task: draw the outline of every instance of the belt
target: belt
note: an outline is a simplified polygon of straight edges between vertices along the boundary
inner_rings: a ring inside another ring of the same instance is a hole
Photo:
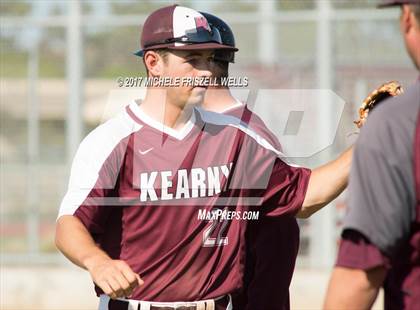
[[[186,302],[167,302],[163,303],[159,302],[150,302],[134,300],[126,300],[120,299],[114,300],[103,294],[100,299],[104,297],[108,299],[107,304],[107,310],[228,310],[232,309],[231,300],[230,295],[226,295],[222,297],[215,299],[204,300],[200,301]],[[102,304],[103,300],[101,300]]]

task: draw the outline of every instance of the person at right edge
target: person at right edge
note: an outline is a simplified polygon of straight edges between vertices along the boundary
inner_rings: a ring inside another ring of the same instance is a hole
[[[380,288],[384,287],[384,309],[420,309],[420,113],[420,75],[416,82],[401,95],[387,100],[372,111],[367,122],[362,129],[355,148],[349,183],[349,201],[348,212],[346,216],[336,265],[332,273],[324,305],[324,309],[368,309],[372,307]],[[417,69],[420,70],[420,0],[401,0],[397,1],[382,1],[378,7],[401,6],[400,26],[407,50]]]

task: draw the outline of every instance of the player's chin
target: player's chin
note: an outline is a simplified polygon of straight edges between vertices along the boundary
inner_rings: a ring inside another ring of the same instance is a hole
[[[206,91],[207,91],[207,87],[205,86],[194,86],[192,90],[192,94],[194,94],[204,96]]]

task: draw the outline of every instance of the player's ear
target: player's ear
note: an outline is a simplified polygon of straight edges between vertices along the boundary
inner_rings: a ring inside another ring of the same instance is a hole
[[[147,68],[149,73],[152,77],[157,76],[162,76],[163,72],[163,67],[164,61],[162,57],[157,53],[154,51],[147,51],[144,55],[144,61],[145,65]]]
[[[402,33],[404,34],[408,33],[412,26],[412,18],[414,17],[412,13],[409,5],[402,5],[401,10],[400,25]]]

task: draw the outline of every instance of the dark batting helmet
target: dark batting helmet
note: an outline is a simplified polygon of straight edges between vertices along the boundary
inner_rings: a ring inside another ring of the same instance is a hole
[[[231,29],[228,24],[221,19],[211,14],[203,12],[200,12],[207,20],[211,27],[218,29],[220,34],[223,46],[224,45],[230,46],[236,49],[234,35]],[[237,50],[226,50],[224,51],[220,50],[216,50],[214,56],[215,60],[234,63],[234,56]]]
[[[219,49],[236,50],[233,46],[221,44],[221,36],[219,32],[213,25],[213,28],[202,14],[190,8],[176,5],[166,6],[151,13],[144,22],[141,37],[141,50],[134,54],[142,57],[147,50],[160,49],[164,48],[168,49],[179,50]]]
[[[379,8],[395,6],[406,4],[416,4],[420,5],[420,0],[383,0],[379,2],[378,6]]]

